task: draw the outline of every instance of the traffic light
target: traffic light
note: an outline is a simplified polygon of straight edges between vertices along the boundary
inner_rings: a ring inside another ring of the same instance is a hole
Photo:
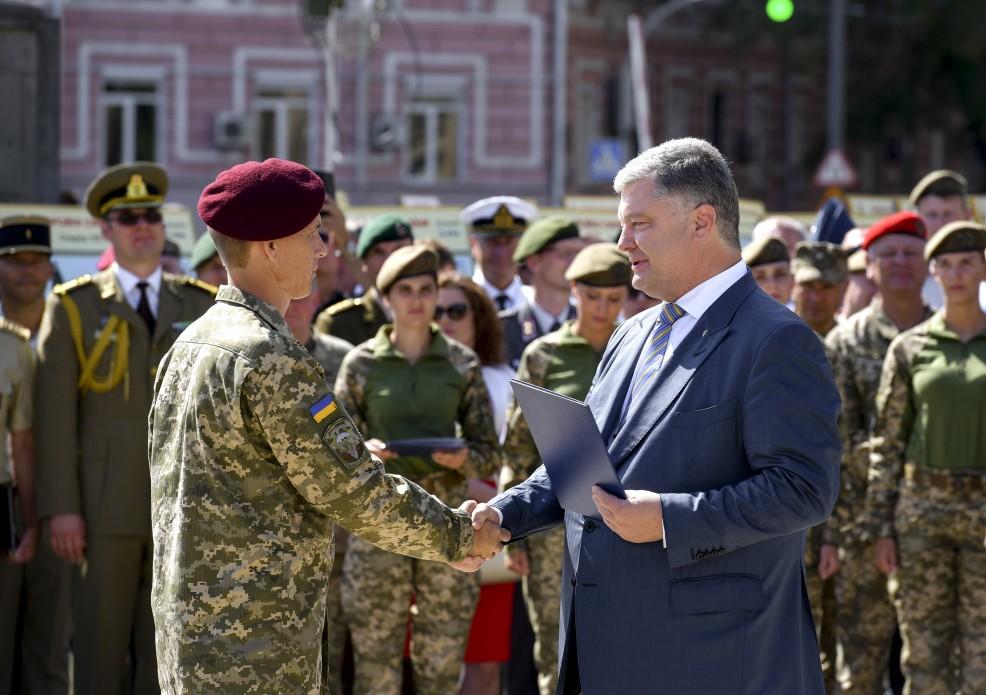
[[[794,10],[794,0],[767,0],[765,7],[765,11],[769,19],[776,23],[783,23],[789,20],[793,16]]]

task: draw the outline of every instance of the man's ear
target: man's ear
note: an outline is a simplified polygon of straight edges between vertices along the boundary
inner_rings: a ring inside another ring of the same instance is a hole
[[[715,208],[711,205],[707,203],[703,203],[694,209],[691,214],[692,230],[697,239],[703,239],[708,237],[717,233],[716,228],[717,216]]]
[[[263,241],[261,245],[266,258],[270,261],[276,260],[278,255],[278,248],[275,240]]]

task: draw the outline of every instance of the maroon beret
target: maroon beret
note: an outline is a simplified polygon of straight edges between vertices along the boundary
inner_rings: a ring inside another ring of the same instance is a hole
[[[272,157],[263,162],[250,161],[240,164],[220,173],[203,191],[198,202],[198,213],[208,226],[223,235],[247,241],[266,241],[286,237],[298,232],[311,223],[320,212],[324,199],[325,191],[323,182],[314,172],[301,164]]]
[[[866,230],[862,242],[862,248],[867,249],[876,239],[889,234],[906,234],[922,239],[926,239],[926,228],[922,219],[917,213],[910,211],[902,211],[882,218],[873,224]]]

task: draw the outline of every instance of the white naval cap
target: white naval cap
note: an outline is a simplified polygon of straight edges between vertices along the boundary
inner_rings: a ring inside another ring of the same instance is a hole
[[[469,227],[472,232],[482,234],[520,234],[539,214],[536,206],[515,196],[492,196],[472,203],[460,212],[460,220]]]

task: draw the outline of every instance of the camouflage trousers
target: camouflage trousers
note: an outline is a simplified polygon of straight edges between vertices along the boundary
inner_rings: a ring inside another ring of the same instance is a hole
[[[982,492],[960,492],[926,486],[918,487],[908,482],[903,485],[895,516],[899,558],[899,585],[895,601],[903,642],[902,665],[907,681],[905,692],[909,695],[966,695],[986,693],[986,549],[983,544],[986,533],[986,495]]]
[[[411,651],[416,692],[420,695],[448,695],[456,692],[470,627],[479,593],[478,575],[465,574],[441,563],[418,560],[387,552],[353,536],[346,552],[342,582],[342,608],[352,636],[355,666],[354,695],[396,695],[401,692],[402,659],[411,597],[415,599]]]
[[[820,527],[814,527],[808,531],[806,546],[805,563],[806,585],[819,647],[819,655],[827,694],[833,693],[835,688],[835,665],[837,646],[836,640],[837,620],[837,605],[834,592],[834,584],[831,578],[823,582],[818,573],[820,539]]]
[[[341,678],[346,634],[346,625],[341,606],[341,571],[336,571],[335,564],[327,586],[326,601],[326,617],[325,626],[322,637],[322,676],[321,695],[342,695],[342,682]]]
[[[535,635],[534,660],[538,675],[538,687],[540,695],[554,695],[558,673],[558,650],[561,595],[561,579],[564,557],[565,530],[563,526],[529,537],[526,541],[530,567],[529,575],[523,578],[523,591],[529,617]]]
[[[883,683],[887,668],[896,619],[887,584],[887,578],[874,566],[872,545],[868,543],[851,543],[840,547],[841,568],[835,576],[835,596],[840,612],[852,619],[839,621],[837,627],[837,640],[841,648],[837,671],[837,678],[843,693],[867,695],[884,695]]]

